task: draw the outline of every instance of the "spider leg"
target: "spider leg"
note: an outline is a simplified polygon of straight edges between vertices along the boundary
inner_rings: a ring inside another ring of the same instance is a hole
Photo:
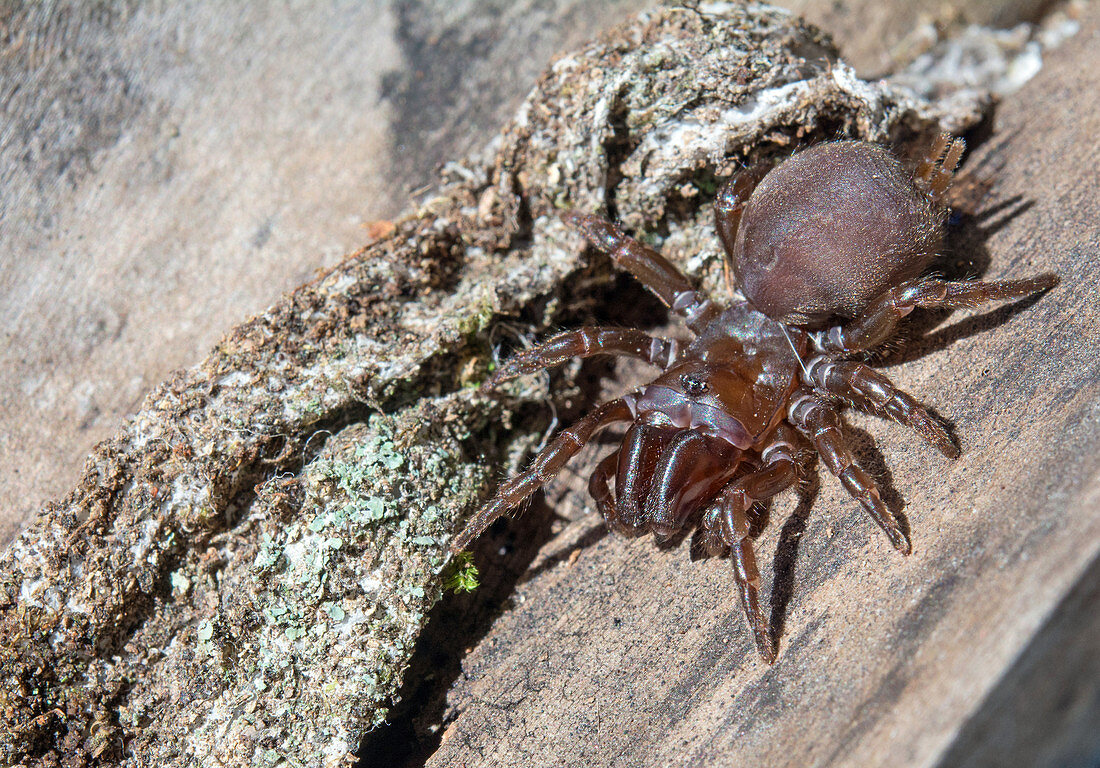
[[[975,307],[989,301],[1023,297],[1052,287],[1058,283],[1057,275],[1045,274],[1030,279],[994,281],[948,281],[937,278],[920,278],[906,281],[885,292],[869,303],[859,316],[844,326],[834,326],[819,334],[817,341],[822,350],[846,354],[869,350],[879,345],[893,334],[898,322],[916,308],[948,308]]]
[[[605,354],[636,357],[663,368],[674,361],[679,351],[678,341],[660,339],[638,330],[598,327],[584,327],[578,330],[559,334],[530,349],[521,352],[502,364],[482,386],[484,392],[504,382],[525,374],[556,366],[573,357],[585,358],[596,355]]]
[[[839,414],[833,407],[806,390],[798,390],[792,399],[788,411],[788,421],[811,441],[830,472],[838,478],[851,496],[855,498],[886,534],[895,548],[903,554],[910,554],[911,546],[897,520],[880,498],[880,493],[872,478],[856,464],[843,436]]]
[[[931,195],[934,199],[939,200],[953,181],[954,173],[965,150],[965,141],[960,138],[954,138],[945,133],[939,135],[933,143],[927,154],[918,165],[913,179],[916,186]]]
[[[451,543],[451,552],[455,553],[465,548],[497,519],[522,502],[558,473],[571,458],[601,429],[614,423],[631,420],[633,416],[632,407],[627,398],[620,398],[603,404],[569,428],[562,431],[537,455],[529,468],[502,484],[495,496],[483,505]]]
[[[899,389],[886,377],[863,363],[839,361],[829,356],[823,355],[812,358],[803,369],[802,380],[819,394],[840,398],[889,417],[909,427],[949,458],[958,458],[959,451],[946,430],[918,401]]]
[[[619,451],[616,450],[602,459],[589,479],[588,492],[595,502],[598,510],[612,530],[617,530],[619,514],[615,500],[610,487],[610,481],[614,478],[619,458]]]
[[[755,188],[772,167],[771,163],[758,163],[735,174],[720,188],[714,203],[716,228],[728,256],[732,256],[737,232],[745,205]]]
[[[795,482],[797,476],[790,443],[777,437],[777,441],[763,451],[764,466],[736,480],[723,491],[718,501],[708,510],[703,521],[704,532],[709,542],[708,547],[713,547],[719,542],[730,548],[730,557],[743,611],[760,656],[769,663],[775,662],[776,654],[775,645],[770,635],[769,627],[760,609],[759,596],[760,573],[757,567],[752,541],[749,537],[751,523],[748,512],[754,502],[768,499],[789,487]]]
[[[581,232],[592,245],[608,253],[615,264],[630,273],[651,291],[667,306],[684,318],[688,327],[697,332],[722,311],[703,291],[695,289],[689,279],[661,254],[627,235],[616,225],[597,216],[573,211],[563,215],[563,220]]]

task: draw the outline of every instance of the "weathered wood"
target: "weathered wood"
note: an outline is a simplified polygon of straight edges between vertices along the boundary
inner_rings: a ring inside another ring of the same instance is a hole
[[[998,768],[1015,765],[1048,768],[1059,768],[1095,766],[1100,755],[1100,610],[1100,560],[1094,560],[1011,668],[960,730],[953,744],[939,763],[945,768]]]
[[[895,72],[907,65],[940,37],[949,38],[964,31],[967,25],[979,25],[1007,29],[1021,23],[1039,21],[1050,8],[1037,0],[998,0],[961,3],[932,0],[914,0],[910,2],[885,4],[870,0],[849,0],[845,2],[821,2],[817,0],[789,0],[780,4],[829,32],[840,44],[846,60],[853,65],[862,77],[870,79]]]

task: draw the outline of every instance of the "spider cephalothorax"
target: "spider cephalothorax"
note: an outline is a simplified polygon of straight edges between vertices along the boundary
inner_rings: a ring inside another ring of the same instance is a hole
[[[662,369],[658,377],[633,392],[602,405],[558,435],[538,454],[530,468],[503,484],[452,542],[456,552],[554,476],[602,427],[630,423],[620,447],[597,464],[588,489],[611,529],[633,537],[651,532],[664,542],[688,526],[697,527],[702,543],[711,554],[729,553],[745,614],[760,654],[772,662],[776,650],[758,603],[759,578],[750,537],[750,507],[791,486],[797,480],[796,453],[810,447],[903,554],[911,545],[869,475],[856,464],[843,436],[837,403],[848,403],[907,425],[951,459],[959,453],[945,429],[923,406],[864,363],[847,359],[870,351],[894,334],[897,323],[915,308],[971,307],[987,301],[1025,296],[1056,284],[1052,275],[1017,281],[959,282],[920,276],[939,251],[943,218],[942,198],[963,151],[962,141],[941,137],[913,173],[880,145],[851,141],[828,142],[800,152],[773,169],[758,167],[737,175],[721,189],[715,203],[717,229],[745,297],[722,307],[700,292],[666,259],[599,217],[571,212],[565,219],[681,317],[695,338],[685,345],[649,336],[640,330],[592,327],[564,333],[507,361],[486,384],[487,389],[514,377],[580,357],[604,354],[638,357]]]

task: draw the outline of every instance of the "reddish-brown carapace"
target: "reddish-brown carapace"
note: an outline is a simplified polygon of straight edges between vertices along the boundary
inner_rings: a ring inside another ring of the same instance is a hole
[[[600,430],[613,424],[629,424],[619,447],[601,460],[590,478],[589,491],[610,529],[630,537],[651,533],[661,543],[692,527],[710,554],[729,555],[745,616],[761,657],[773,662],[777,649],[758,603],[759,576],[750,535],[754,506],[796,483],[799,456],[813,450],[903,555],[911,552],[909,541],[869,474],[856,464],[844,436],[838,408],[848,405],[899,421],[952,459],[959,452],[943,425],[918,402],[859,359],[893,336],[900,321],[915,309],[973,307],[985,302],[1026,296],[1056,285],[1055,275],[1004,281],[950,281],[923,274],[941,251],[946,192],[964,148],[963,141],[942,135],[915,169],[909,170],[884,146],[860,141],[837,141],[811,146],[772,168],[762,165],[736,174],[720,191],[715,202],[716,226],[741,294],[720,305],[698,289],[668,260],[602,218],[574,211],[565,220],[649,289],[682,320],[694,338],[685,343],[657,338],[637,329],[589,327],[559,335],[510,359],[495,372],[486,387],[578,357],[603,354],[641,358],[661,371],[648,385],[600,406],[549,442],[527,470],[504,483],[455,538],[451,549],[461,550],[498,518],[520,504],[556,474]]]

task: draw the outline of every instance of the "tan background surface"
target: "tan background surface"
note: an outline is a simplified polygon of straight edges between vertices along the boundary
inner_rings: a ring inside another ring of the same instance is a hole
[[[382,2],[278,5],[183,3],[165,6],[136,3],[110,14],[76,2],[55,6],[32,4],[8,18],[8,41],[0,61],[4,127],[0,137],[0,307],[0,543],[46,499],[63,495],[75,481],[85,453],[136,409],[146,392],[173,368],[195,364],[226,330],[367,240],[366,222],[393,217],[405,207],[410,191],[430,181],[436,165],[466,152],[494,133],[555,51],[579,42],[615,19],[617,4],[558,3],[551,13],[512,3],[439,3],[437,7]]]

